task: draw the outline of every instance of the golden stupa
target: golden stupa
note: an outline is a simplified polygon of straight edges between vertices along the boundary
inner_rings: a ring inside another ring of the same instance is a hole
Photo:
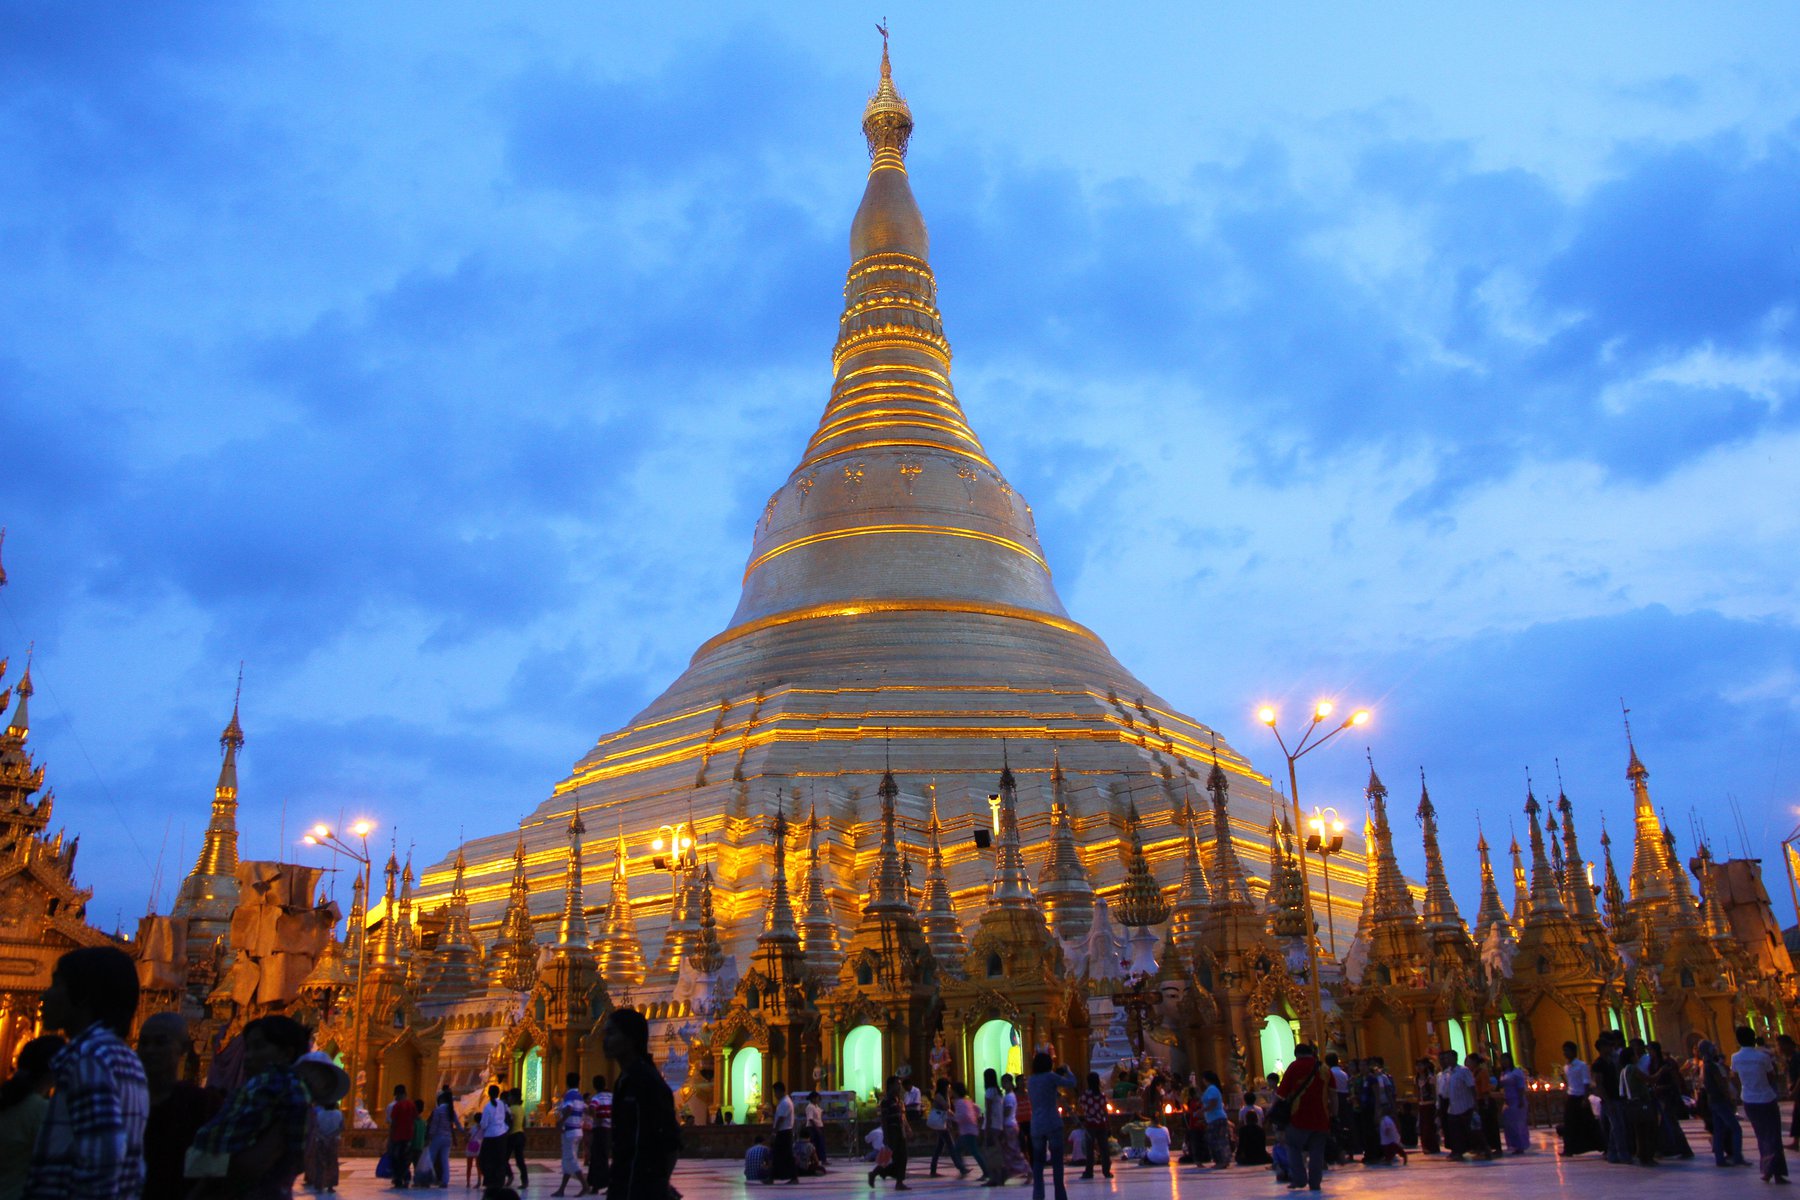
[[[585,817],[594,886],[614,875],[607,862],[621,837],[632,912],[650,972],[636,995],[665,996],[698,932],[699,873],[710,869],[718,933],[726,953],[745,963],[762,925],[772,873],[771,820],[778,788],[804,812],[816,809],[824,889],[843,929],[853,926],[881,833],[876,787],[889,763],[899,784],[900,837],[914,888],[924,887],[929,787],[935,781],[949,884],[965,927],[984,903],[994,866],[970,834],[998,824],[988,799],[1005,762],[1019,780],[1021,837],[1034,879],[1049,854],[1052,752],[1059,754],[1072,833],[1097,889],[1110,896],[1124,880],[1126,807],[1136,804],[1153,873],[1167,886],[1181,878],[1185,845],[1180,816],[1191,794],[1204,809],[1203,783],[1214,756],[1232,777],[1230,818],[1241,858],[1266,880],[1268,849],[1262,836],[1278,798],[1245,758],[1139,681],[1060,602],[1029,505],[989,458],[954,392],[925,226],[904,165],[913,122],[883,52],[880,82],[862,117],[872,163],[850,234],[850,259],[829,399],[803,455],[757,518],[738,606],[726,628],[698,648],[684,674],[622,729],[603,736],[523,824],[467,843],[467,889],[475,929],[489,937],[502,919],[521,833],[539,939],[553,938],[568,868],[567,826],[578,805]],[[1334,863],[1334,899],[1346,926],[1361,904],[1361,868]],[[455,873],[449,857],[423,875],[419,906],[427,911],[448,901]],[[604,889],[593,887],[593,914],[605,915]],[[684,859],[678,841],[691,831],[697,847]]]

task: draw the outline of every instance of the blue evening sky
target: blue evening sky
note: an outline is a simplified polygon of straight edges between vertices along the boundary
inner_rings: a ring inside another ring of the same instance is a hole
[[[1721,853],[1741,851],[1733,809],[1770,866],[1800,790],[1795,564],[1800,520],[1799,8],[1786,4],[532,4],[79,4],[15,0],[0,15],[0,523],[7,525],[0,642],[18,664],[36,639],[34,733],[103,925],[144,912],[159,860],[164,907],[199,844],[239,660],[245,665],[242,853],[273,857],[312,819],[368,812],[434,862],[458,835],[513,825],[590,746],[663,688],[730,613],[756,513],[793,464],[825,398],[848,229],[867,163],[857,123],[890,17],[897,80],[916,112],[912,179],[929,223],[960,396],[995,460],[1031,501],[1066,604],[1155,689],[1279,773],[1255,705],[1329,695],[1378,708],[1367,739],[1391,788],[1404,866],[1417,873],[1416,769],[1428,769],[1465,914],[1473,914],[1475,814],[1502,845],[1529,767],[1551,795],[1557,757],[1593,856],[1603,812],[1616,834],[1630,829],[1620,695],[1685,855],[1701,821]],[[1335,744],[1305,762],[1304,793],[1361,817],[1361,745]]]

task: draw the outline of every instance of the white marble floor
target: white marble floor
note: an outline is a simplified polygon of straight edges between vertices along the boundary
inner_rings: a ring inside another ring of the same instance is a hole
[[[1396,1200],[1532,1200],[1549,1194],[1636,1200],[1701,1200],[1712,1197],[1752,1198],[1766,1190],[1753,1168],[1718,1169],[1713,1165],[1703,1130],[1695,1123],[1687,1130],[1697,1158],[1647,1167],[1609,1165],[1593,1154],[1566,1161],[1547,1151],[1488,1163],[1460,1163],[1414,1155],[1410,1166],[1387,1168],[1344,1167],[1328,1171],[1323,1189],[1326,1196]],[[1072,1172],[1068,1184],[1070,1200],[1280,1200],[1293,1195],[1265,1168],[1232,1168],[1221,1172],[1188,1166],[1156,1169],[1120,1163],[1112,1180],[1079,1181]],[[739,1164],[718,1159],[683,1162],[674,1179],[685,1200],[738,1200],[787,1193],[788,1188],[745,1185]],[[799,1197],[886,1197],[892,1185],[884,1179],[872,1194],[866,1182],[867,1165],[839,1161],[827,1176],[805,1179],[791,1190]],[[927,1178],[917,1160],[908,1180],[921,1200],[987,1197],[991,1192],[959,1180],[946,1164],[943,1178]],[[351,1159],[344,1163],[339,1194],[346,1200],[374,1200],[390,1192],[385,1182],[373,1178],[373,1159]],[[532,1186],[521,1194],[525,1200],[548,1198],[559,1181],[554,1162],[532,1163]],[[452,1200],[474,1200],[480,1190],[463,1188],[461,1155],[454,1159],[456,1184],[447,1190],[423,1189],[417,1200],[436,1195]],[[1028,1182],[1008,1184],[1005,1193],[1022,1194]],[[1800,1153],[1789,1152],[1792,1166],[1800,1174]],[[1767,1187],[1769,1195],[1784,1195],[1790,1189]]]

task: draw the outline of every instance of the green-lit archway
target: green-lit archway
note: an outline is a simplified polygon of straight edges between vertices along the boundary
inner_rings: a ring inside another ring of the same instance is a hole
[[[732,1058],[730,1067],[731,1107],[734,1121],[740,1124],[744,1123],[753,1104],[759,1104],[762,1093],[762,1054],[757,1047],[747,1046],[738,1050]]]
[[[1265,1021],[1259,1037],[1264,1073],[1282,1073],[1294,1059],[1296,1043],[1293,1025],[1287,1018],[1279,1014],[1270,1014]]]
[[[1460,1061],[1467,1058],[1468,1051],[1466,1035],[1461,1020],[1452,1017],[1446,1024],[1447,1048],[1456,1052]]]
[[[974,1085],[978,1092],[982,1086],[986,1068],[993,1068],[998,1075],[1012,1074],[1017,1076],[1023,1073],[1023,1058],[1019,1035],[1015,1026],[1005,1020],[992,1020],[980,1026],[975,1035],[973,1046],[974,1070]]]
[[[880,1030],[874,1025],[861,1025],[850,1030],[844,1039],[843,1061],[844,1087],[855,1094],[859,1101],[869,1099],[872,1091],[878,1095],[883,1083],[882,1038]]]
[[[523,1057],[520,1072],[522,1097],[526,1111],[534,1111],[543,1098],[543,1052],[541,1047],[534,1046]]]

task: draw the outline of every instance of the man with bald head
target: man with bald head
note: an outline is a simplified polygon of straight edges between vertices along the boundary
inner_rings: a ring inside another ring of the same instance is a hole
[[[146,1018],[140,1027],[136,1048],[148,1082],[150,1108],[144,1136],[146,1176],[142,1200],[181,1200],[188,1188],[183,1173],[186,1153],[198,1129],[219,1110],[222,1096],[185,1080],[193,1049],[186,1019],[177,1012],[161,1012]]]

